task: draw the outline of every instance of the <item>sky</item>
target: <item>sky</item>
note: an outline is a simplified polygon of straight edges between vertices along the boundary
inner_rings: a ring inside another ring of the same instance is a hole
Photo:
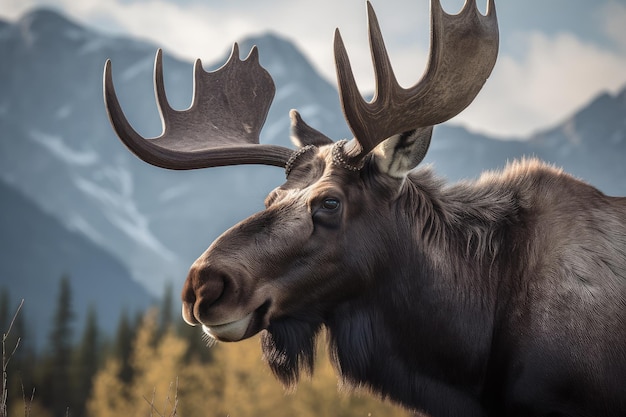
[[[453,121],[474,131],[501,137],[522,137],[560,123],[600,93],[616,93],[626,86],[626,0],[495,0],[500,29],[500,50],[495,69],[483,90],[473,104]],[[234,41],[271,31],[294,41],[320,73],[335,84],[335,75],[332,43],[334,28],[340,28],[359,86],[364,93],[373,90],[374,81],[367,39],[365,0],[116,0],[0,0],[0,18],[12,21],[36,7],[47,6],[62,12],[80,23],[111,35],[136,37],[153,42],[171,55],[188,60],[200,58],[211,64],[229,49]],[[372,0],[398,80],[407,88],[419,80],[426,64],[429,44],[429,0]],[[464,0],[440,0],[444,8],[450,14],[456,14],[464,5]],[[478,0],[478,8],[484,13],[487,0]]]

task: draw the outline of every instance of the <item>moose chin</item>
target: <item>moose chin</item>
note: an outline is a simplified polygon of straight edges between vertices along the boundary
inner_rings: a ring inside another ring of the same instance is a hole
[[[104,94],[110,121],[124,144],[143,161],[169,169],[193,169],[227,165],[262,164],[286,168],[286,181],[266,197],[265,209],[225,231],[192,266],[182,291],[183,318],[217,340],[233,342],[261,333],[263,355],[276,377],[286,385],[296,384],[302,372],[313,372],[316,338],[325,328],[331,357],[339,377],[346,383],[367,388],[408,408],[435,416],[626,416],[626,198],[611,197],[555,168],[532,158],[514,162],[501,172],[487,173],[474,182],[446,184],[427,168],[418,167],[429,147],[433,126],[454,117],[474,100],[495,66],[499,40],[494,1],[489,0],[486,14],[479,13],[474,0],[469,0],[457,15],[446,14],[438,0],[431,0],[431,52],[427,69],[419,82],[406,90],[395,79],[374,11],[368,2],[369,37],[376,80],[376,95],[367,103],[358,91],[340,32],[336,31],[334,45],[339,92],[345,118],[355,138],[336,142],[305,123],[295,109],[291,113],[291,134],[296,150],[258,142],[275,90],[271,76],[260,66],[256,47],[241,61],[236,43],[228,62],[216,72],[205,72],[196,61],[193,104],[185,111],[172,110],[165,97],[161,51],[155,59],[155,90],[164,126],[163,135],[146,141],[130,126],[115,95],[110,61],[105,65]]]

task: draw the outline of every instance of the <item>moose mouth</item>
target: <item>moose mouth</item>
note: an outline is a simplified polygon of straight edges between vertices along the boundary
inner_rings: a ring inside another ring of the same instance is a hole
[[[240,319],[226,323],[217,325],[209,325],[203,324],[202,328],[205,333],[214,339],[225,342],[235,342],[252,336],[262,330],[265,316],[268,311],[270,302],[268,300],[255,310],[244,317]]]
[[[254,311],[243,318],[238,320],[220,325],[210,325],[212,326],[203,325],[203,331],[207,334],[215,339],[222,341],[235,341],[243,339],[245,335],[254,314]]]

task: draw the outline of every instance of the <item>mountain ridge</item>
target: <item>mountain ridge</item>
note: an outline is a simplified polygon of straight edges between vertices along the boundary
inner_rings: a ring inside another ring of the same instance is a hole
[[[53,11],[31,11],[23,19],[0,28],[0,88],[0,177],[70,229],[82,234],[124,262],[135,280],[157,295],[170,279],[181,286],[188,267],[222,231],[261,208],[264,195],[285,180],[281,169],[259,166],[225,167],[202,171],[174,172],[151,167],[131,155],[116,138],[108,122],[102,99],[102,70],[106,59],[112,59],[113,78],[122,107],[134,129],[147,137],[159,136],[161,127],[153,92],[153,65],[156,46],[142,40],[106,35],[87,29]],[[624,159],[626,142],[624,91],[614,97],[601,95],[560,124],[541,131],[523,141],[501,141],[449,124],[437,125],[426,161],[434,166],[436,172],[451,181],[477,177],[482,171],[502,168],[508,160],[531,154],[560,166],[611,194],[626,195]],[[289,146],[289,109],[297,108],[309,124],[334,139],[352,137],[343,117],[335,87],[321,77],[292,43],[278,33],[238,40],[242,59],[256,43],[261,63],[272,75],[278,90],[261,136],[261,142]],[[179,60],[164,51],[165,89],[173,108],[187,108],[192,98],[192,63]],[[214,69],[225,63],[230,51],[225,51],[223,58],[204,67]],[[30,21],[27,31],[18,29]],[[36,31],[46,29],[46,36]]]
[[[85,323],[85,312],[92,306],[95,310],[100,328],[105,334],[113,335],[123,310],[132,315],[148,307],[154,301],[147,291],[132,280],[128,271],[122,262],[82,235],[68,230],[52,216],[45,213],[31,201],[12,187],[0,181],[0,249],[3,259],[0,263],[0,286],[8,290],[11,297],[24,300],[23,313],[29,323],[29,334],[19,336],[31,347],[43,347],[50,332],[60,279],[67,276],[73,293],[72,308],[76,311],[74,327],[77,338]]]

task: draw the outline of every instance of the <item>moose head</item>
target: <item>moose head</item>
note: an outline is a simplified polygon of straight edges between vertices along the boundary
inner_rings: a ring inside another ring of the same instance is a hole
[[[131,151],[148,163],[168,169],[189,169],[242,164],[263,164],[285,168],[287,180],[267,197],[265,210],[238,224],[219,237],[192,266],[183,291],[183,317],[189,324],[202,326],[206,333],[218,340],[235,341],[249,337],[285,319],[309,321],[313,315],[321,324],[334,307],[372,288],[381,268],[388,269],[394,252],[403,251],[401,234],[389,225],[397,221],[390,205],[402,188],[403,181],[408,172],[422,161],[429,147],[433,126],[454,117],[471,103],[489,76],[495,63],[498,49],[498,28],[493,1],[489,1],[487,15],[480,15],[474,1],[469,1],[458,15],[446,14],[437,0],[431,3],[431,48],[428,68],[418,83],[405,90],[396,81],[373,8],[367,3],[370,43],[376,79],[376,94],[371,102],[366,102],[359,92],[340,33],[335,33],[334,48],[341,104],[354,139],[335,142],[305,123],[297,111],[291,110],[292,139],[298,149],[259,144],[259,135],[275,92],[273,79],[259,64],[256,46],[242,62],[236,43],[227,64],[215,72],[205,72],[199,60],[194,65],[194,101],[188,110],[178,111],[171,108],[165,95],[161,50],[157,52],[155,64],[155,90],[163,125],[163,134],[147,141],[133,129],[123,114],[114,89],[110,60],[106,63],[104,81],[106,107],[115,132]]]

